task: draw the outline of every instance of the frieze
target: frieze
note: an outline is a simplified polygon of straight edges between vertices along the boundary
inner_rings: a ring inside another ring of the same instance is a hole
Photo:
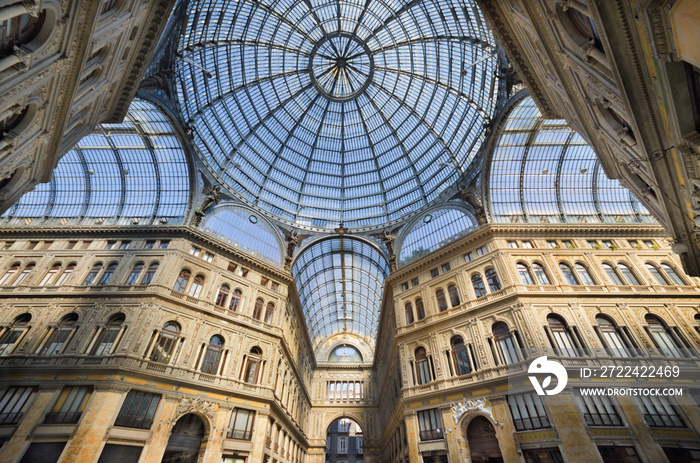
[[[487,399],[484,398],[480,399],[474,399],[464,400],[456,404],[451,401],[451,412],[455,423],[458,423],[462,416],[469,411],[477,411],[493,419],[492,410],[492,406],[488,404]]]

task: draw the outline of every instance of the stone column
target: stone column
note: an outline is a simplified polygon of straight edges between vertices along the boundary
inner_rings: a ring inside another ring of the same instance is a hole
[[[569,392],[564,392],[553,396],[547,396],[542,398],[546,405],[549,418],[560,439],[562,452],[566,461],[583,461],[593,463],[604,463],[595,444],[590,437],[585,423],[574,400],[574,396]]]
[[[210,430],[206,445],[205,452],[203,458],[203,463],[220,463],[222,459],[222,452],[223,442],[231,415],[230,410],[223,410],[219,409],[213,420],[213,424],[214,428]]]
[[[660,445],[655,441],[641,415],[634,398],[626,396],[617,396],[616,398],[627,422],[627,427],[630,431],[634,439],[646,456],[648,461],[655,462],[669,462]]]
[[[520,463],[521,461],[518,452],[517,444],[514,437],[515,433],[515,429],[507,401],[505,397],[499,397],[490,399],[492,406],[492,415],[497,424],[496,427],[496,433],[504,462],[509,463]]]
[[[38,7],[37,3],[33,0],[26,1],[20,1],[12,5],[0,8],[0,22],[6,21],[15,17],[20,16],[24,14],[31,14],[36,15],[38,11]]]
[[[161,411],[154,419],[154,423],[151,437],[142,451],[141,461],[152,462],[159,462],[162,458],[169,439],[172,428],[175,424],[172,420],[175,418],[175,414],[178,402],[178,398],[169,398],[164,396],[162,400]]]
[[[252,438],[253,446],[253,452],[252,450],[250,461],[262,462],[266,446],[267,434],[266,436],[269,419],[269,415],[265,412],[258,412],[253,434]]]
[[[119,405],[125,392],[120,390],[96,388],[93,393],[85,410],[82,415],[77,429],[64,450],[61,462],[96,461],[101,450],[104,439],[111,426]]]
[[[49,409],[55,399],[56,393],[62,389],[63,385],[55,385],[51,387],[40,389],[27,411],[24,417],[20,422],[10,440],[4,445],[0,451],[0,461],[4,461],[11,462],[18,461],[21,455],[28,444],[29,437],[32,433],[35,427],[42,422],[45,414]]]
[[[444,433],[449,455],[449,461],[454,461],[456,462],[461,461],[459,439],[459,430],[457,427],[450,409],[441,409],[440,411],[443,423]]]
[[[408,443],[409,457],[409,463],[422,463],[422,459],[419,453],[418,445],[419,439],[419,429],[417,417],[415,412],[410,412],[405,415],[406,435]]]

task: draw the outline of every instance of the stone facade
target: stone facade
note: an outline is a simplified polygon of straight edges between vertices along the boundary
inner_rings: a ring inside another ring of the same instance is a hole
[[[509,383],[510,376],[526,371],[531,358],[503,359],[504,339],[534,352],[557,345],[560,336],[569,336],[581,351],[559,359],[571,371],[592,363],[623,365],[630,359],[611,355],[601,336],[600,315],[612,321],[643,358],[664,365],[682,364],[685,390],[697,390],[698,359],[692,356],[671,362],[651,336],[649,315],[664,321],[664,330],[682,348],[699,348],[699,281],[684,275],[661,227],[652,225],[531,225],[488,225],[394,272],[387,280],[374,362],[331,364],[314,360],[293,279],[287,273],[191,227],[93,228],[3,228],[0,238],[0,287],[3,297],[0,313],[0,396],[17,398],[17,406],[0,409],[0,460],[15,461],[38,450],[59,452],[61,462],[110,460],[156,462],[186,446],[179,423],[198,422],[201,432],[195,436],[197,462],[326,462],[327,431],[338,418],[352,419],[363,429],[363,462],[481,461],[497,455],[507,462],[526,462],[547,457],[569,462],[598,461],[624,451],[629,461],[671,461],[671,456],[700,451],[700,412],[697,405],[669,398],[677,422],[659,425],[636,397],[612,398],[609,425],[594,424],[582,411],[572,390],[596,382],[583,378],[559,395],[543,397],[536,416],[525,419],[514,411],[514,399],[534,394],[528,383]],[[615,284],[603,265],[625,264],[638,284]],[[593,284],[572,284],[559,265],[584,265]],[[658,280],[647,266],[675,270],[683,285],[675,284],[670,273]],[[563,320],[566,334],[551,327],[550,316]],[[531,273],[532,285],[522,280],[522,265]],[[417,278],[419,283],[405,290],[401,284]],[[144,285],[147,272],[157,262],[158,267]],[[483,277],[483,289],[473,281],[476,275]],[[242,294],[231,306],[235,289]],[[506,337],[494,327],[506,326]],[[407,320],[407,302],[414,317]],[[445,304],[437,299],[443,289]]]

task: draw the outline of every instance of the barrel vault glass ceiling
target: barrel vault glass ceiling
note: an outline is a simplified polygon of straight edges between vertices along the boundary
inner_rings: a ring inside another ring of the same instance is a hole
[[[495,42],[473,0],[436,0],[331,0],[191,0],[177,51],[176,82],[179,102],[185,120],[194,128],[196,148],[210,175],[241,199],[294,225],[333,230],[341,221],[349,229],[383,225],[433,203],[471,163],[484,139],[484,124],[491,121],[496,103],[495,74],[497,60]]]

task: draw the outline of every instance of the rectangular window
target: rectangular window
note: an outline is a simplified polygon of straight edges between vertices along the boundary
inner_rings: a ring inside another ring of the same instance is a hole
[[[444,439],[443,429],[441,416],[438,409],[429,409],[431,410],[419,411],[417,414],[419,423],[420,437],[421,441]]]
[[[203,259],[204,260],[207,262],[212,263],[213,261],[214,255],[208,252],[204,252]]]
[[[437,277],[439,274],[439,270],[436,268],[430,270],[430,274],[432,278]]]
[[[131,243],[131,241],[122,241],[122,242],[119,249],[128,249]]]
[[[441,266],[441,269],[443,273],[450,271],[451,269],[450,263],[446,263]]]
[[[418,285],[419,283],[419,278],[414,278],[412,279],[411,280],[411,286],[414,287]]]
[[[36,248],[39,243],[38,241],[30,241],[28,244],[27,249],[31,250]]]
[[[607,248],[611,248],[613,246],[613,242],[610,240],[603,240],[602,242],[604,247]]]
[[[548,247],[552,248],[556,248],[558,247],[558,243],[555,241],[549,240],[547,241]]]
[[[241,267],[239,270],[239,275],[242,277],[247,277],[249,270]]]
[[[409,289],[409,285],[408,282],[405,282],[401,284],[401,290],[404,291],[408,290]]]
[[[22,457],[19,463],[56,463],[61,455],[66,444],[66,442],[49,442],[47,443],[31,443],[29,447]]]
[[[644,240],[644,245],[648,248],[653,248],[655,245],[653,241],[649,240]]]
[[[622,422],[611,401],[608,396],[594,396],[582,395],[579,389],[575,395],[575,399],[578,406],[583,415],[588,426],[622,426]]]
[[[538,395],[534,393],[526,393],[528,394],[508,395],[508,402],[514,422],[516,430],[520,431],[546,428],[551,427],[542,403]]]
[[[538,449],[534,450],[523,450],[523,455],[525,458],[526,463],[565,463],[563,457],[558,449]]]
[[[114,425],[118,426],[142,429],[150,429],[152,424],[154,415],[160,400],[161,396],[157,394],[153,394],[139,391],[131,390],[127,395]]]
[[[269,279],[265,277],[261,277],[261,285],[263,286],[267,286]]]
[[[600,246],[597,241],[593,240],[589,240],[588,243],[589,247],[592,248],[600,248]]]
[[[53,245],[53,241],[44,241],[42,245],[42,249],[46,250],[47,249],[51,249],[49,248]]]
[[[511,240],[507,241],[507,246],[510,248],[518,248],[518,245],[516,241],[509,241]]]
[[[279,287],[279,285],[278,283],[273,281],[271,284],[271,289],[275,291],[277,291]]]
[[[232,262],[230,262],[229,261],[227,270],[230,272],[235,272],[237,265]]]
[[[641,246],[639,242],[640,241],[634,240],[628,240],[628,244],[633,248],[640,248]]]
[[[195,257],[199,257],[200,253],[201,253],[201,249],[193,246],[190,249],[189,253]]]
[[[235,408],[232,414],[227,437],[230,438],[244,440],[252,440],[253,427],[255,415],[255,411],[237,408]]]
[[[485,255],[488,251],[486,246],[483,246],[479,248],[476,250],[477,257],[478,255],[479,257]]]
[[[337,450],[338,454],[347,454],[347,450],[348,450],[347,446],[348,442],[348,437],[344,436],[340,436],[337,441],[338,447],[337,445]]]
[[[35,389],[34,387],[10,387],[0,399],[0,425],[14,425],[18,423],[23,416],[28,401]]]
[[[105,444],[104,448],[97,463],[138,463],[143,447],[139,446],[133,446],[114,444]]]
[[[571,240],[562,240],[562,247],[567,248],[575,248],[575,246]]]
[[[69,241],[66,248],[69,249],[75,249],[78,243],[78,241]]]
[[[534,248],[533,242],[528,240],[524,241],[522,241],[523,248]]]
[[[147,249],[153,249],[155,246],[155,240],[146,240],[144,248]]]
[[[168,240],[161,240],[159,248],[162,249],[167,249],[169,246],[170,241]]]
[[[640,396],[641,409],[645,422],[652,427],[686,427],[685,423],[679,415],[675,408],[665,396]]]
[[[114,249],[116,245],[116,241],[107,241],[106,249]]]
[[[467,263],[471,262],[474,258],[473,253],[471,252],[465,255],[464,254],[464,259],[466,263]]]
[[[363,437],[360,436],[356,436],[356,454],[362,455],[363,453]]]
[[[14,243],[13,241],[7,241],[9,242],[5,242],[3,246],[3,250],[7,250],[11,249],[11,248]]]
[[[77,423],[84,410],[92,392],[92,388],[88,386],[79,386],[75,387],[68,387],[64,388],[52,410],[48,413],[44,422],[50,424],[69,423],[67,424]]]

